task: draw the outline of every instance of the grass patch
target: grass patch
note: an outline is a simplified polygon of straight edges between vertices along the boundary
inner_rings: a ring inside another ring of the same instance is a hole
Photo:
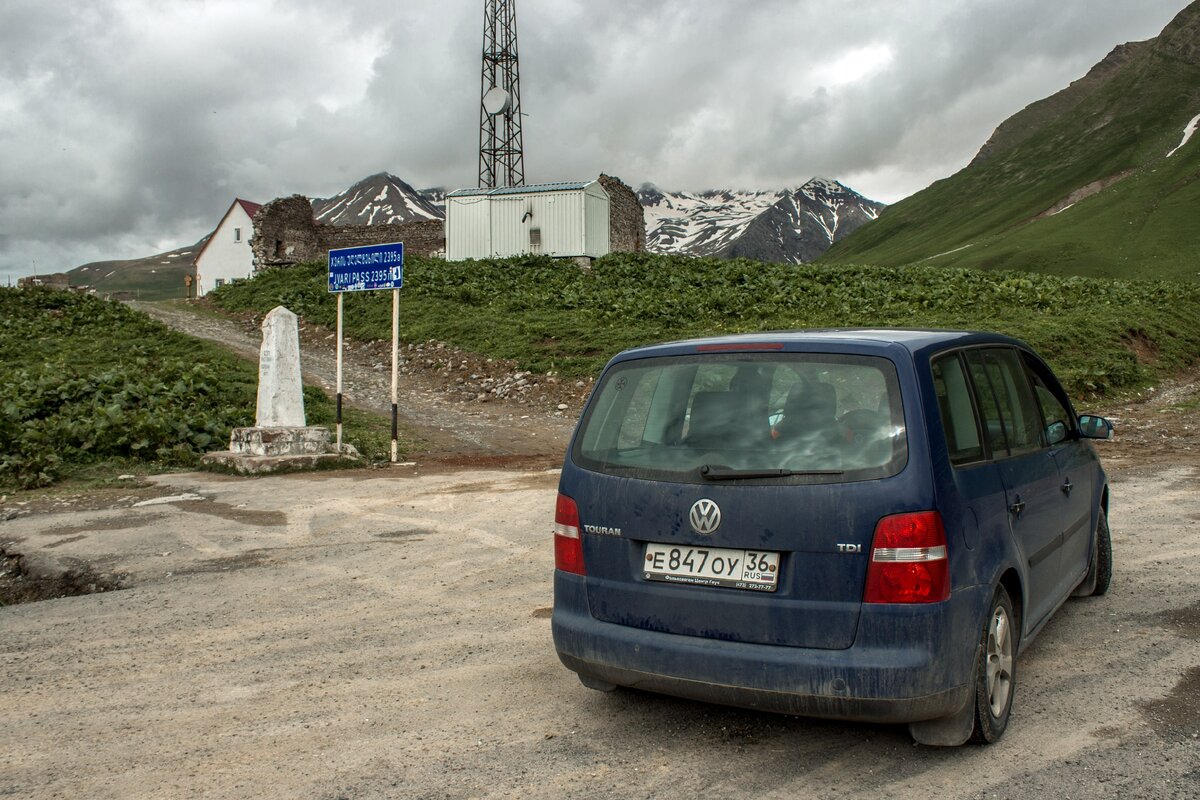
[[[141,473],[194,466],[204,452],[226,448],[232,427],[253,425],[257,386],[257,366],[215,345],[181,334],[128,307],[87,296],[45,289],[20,290],[0,288],[0,488],[33,488],[73,477],[95,481],[103,471]],[[348,440],[370,458],[388,450],[379,444],[381,429],[390,432],[386,419],[356,411],[348,417]],[[305,389],[306,408],[312,424],[333,424],[334,405],[319,388]]]
[[[455,263],[415,257],[406,260],[406,285],[401,294],[401,337],[412,343],[435,338],[491,357],[512,358],[525,369],[575,376],[596,374],[612,354],[632,345],[710,334],[823,327],[891,326],[996,330],[1026,340],[1049,360],[1075,396],[1099,396],[1129,391],[1194,364],[1200,352],[1200,284],[1126,281],[921,266],[891,268],[768,264],[746,260],[701,259],[643,254],[615,254],[601,259],[587,272],[542,256]],[[312,262],[292,268],[267,271],[252,280],[225,286],[209,295],[222,309],[264,313],[280,303],[312,323],[334,326],[336,301],[326,288],[326,265]],[[358,339],[391,339],[390,296],[384,292],[347,295],[345,331]],[[1140,362],[1130,342],[1153,342],[1154,363]]]

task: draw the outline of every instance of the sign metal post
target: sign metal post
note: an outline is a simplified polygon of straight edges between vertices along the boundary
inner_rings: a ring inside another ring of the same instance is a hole
[[[402,242],[330,250],[328,259],[329,279],[329,291],[337,293],[337,443],[340,451],[342,440],[343,294],[350,291],[392,290],[392,322],[391,449],[390,456],[392,464],[398,461],[398,354],[399,332],[399,289],[403,287],[403,266],[404,246]]]
[[[396,463],[398,459],[398,349],[399,327],[399,289],[393,289],[392,294],[392,371],[391,394],[391,462]]]
[[[342,432],[343,376],[343,293],[337,293],[336,350],[336,443],[338,452],[341,453],[342,441]]]

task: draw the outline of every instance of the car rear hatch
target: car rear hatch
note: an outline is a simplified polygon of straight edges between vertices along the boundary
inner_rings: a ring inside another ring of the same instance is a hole
[[[732,641],[825,649],[845,649],[854,642],[874,529],[880,517],[929,503],[917,470],[908,469],[908,440],[897,372],[891,360],[852,354],[772,353],[719,353],[617,362],[606,371],[581,422],[560,487],[578,506],[590,614],[603,621],[651,630]]]

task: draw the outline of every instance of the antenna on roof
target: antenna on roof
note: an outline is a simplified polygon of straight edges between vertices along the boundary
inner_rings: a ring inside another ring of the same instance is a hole
[[[485,0],[485,11],[482,66],[480,124],[479,188],[525,185],[520,100],[515,0]]]

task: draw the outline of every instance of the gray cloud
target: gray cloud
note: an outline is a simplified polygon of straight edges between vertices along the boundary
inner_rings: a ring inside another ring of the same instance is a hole
[[[0,39],[0,277],[73,267],[91,259],[136,257],[194,242],[214,226],[234,195],[259,201],[294,192],[325,196],[374,171],[389,170],[417,185],[471,186],[475,181],[482,7],[480,0],[428,3],[349,0],[338,4],[260,0],[101,0],[85,5],[29,0],[7,0]],[[851,6],[798,0],[522,0],[518,5],[527,174],[530,181],[583,177],[605,170],[635,184],[648,179],[668,188],[780,188],[819,174],[842,179],[869,196],[894,201],[963,166],[1000,120],[1080,76],[1117,43],[1154,36],[1183,5],[1182,0],[1062,0],[859,2]]]

